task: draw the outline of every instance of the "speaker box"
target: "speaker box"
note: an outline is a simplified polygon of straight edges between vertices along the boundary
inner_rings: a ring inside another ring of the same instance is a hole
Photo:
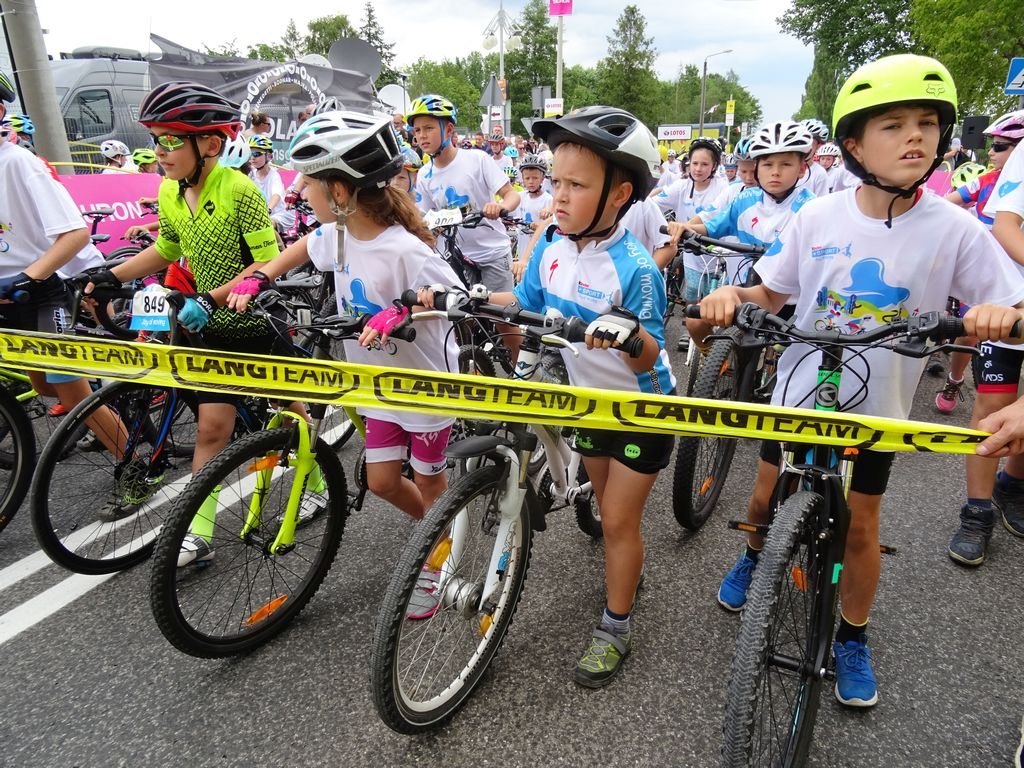
[[[969,116],[964,119],[961,133],[962,145],[965,149],[979,150],[984,148],[986,141],[983,130],[990,124],[991,120],[989,116]]]

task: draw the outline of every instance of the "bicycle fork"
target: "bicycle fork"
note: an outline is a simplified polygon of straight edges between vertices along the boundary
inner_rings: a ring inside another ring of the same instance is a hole
[[[505,577],[511,552],[505,545],[520,517],[520,512],[526,501],[528,460],[522,461],[517,451],[507,446],[498,446],[495,450],[505,458],[508,467],[502,491],[494,502],[496,510],[488,509],[485,515],[494,510],[497,514],[495,540],[486,574],[482,584],[459,574],[459,567],[469,533],[470,522],[465,510],[455,517],[451,532],[451,550],[441,567],[441,604],[456,611],[467,620],[480,613],[491,614],[498,606],[490,604]],[[490,622],[485,619],[481,621],[481,633],[485,632]],[[486,525],[486,518],[480,523]]]
[[[294,547],[294,536],[298,521],[298,510],[311,473],[316,464],[317,455],[312,449],[312,435],[316,434],[316,424],[311,425],[294,413],[287,412],[289,420],[293,422],[298,443],[294,450],[287,448],[284,456],[277,454],[269,455],[250,466],[257,471],[255,488],[249,504],[249,510],[241,532],[242,539],[250,538],[261,525],[263,504],[270,490],[271,481],[275,469],[282,466],[295,470],[290,489],[286,509],[275,537],[267,549],[268,553],[274,555],[284,554]],[[277,411],[271,418],[267,426],[268,430],[278,428],[284,423],[286,411]]]

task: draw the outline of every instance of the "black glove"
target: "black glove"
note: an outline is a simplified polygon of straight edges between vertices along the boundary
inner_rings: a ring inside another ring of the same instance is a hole
[[[0,299],[9,300],[17,302],[26,302],[31,300],[33,292],[38,286],[42,285],[45,281],[36,280],[28,276],[23,271],[18,274],[4,278],[0,278]]]
[[[123,281],[116,277],[110,269],[104,268],[97,268],[82,272],[68,279],[68,282],[75,288],[83,288],[91,283],[96,287],[122,287]]]

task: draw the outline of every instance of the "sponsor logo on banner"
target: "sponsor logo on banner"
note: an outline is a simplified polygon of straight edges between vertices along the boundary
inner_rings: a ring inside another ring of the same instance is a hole
[[[572,0],[549,0],[549,17],[564,16],[572,15]]]

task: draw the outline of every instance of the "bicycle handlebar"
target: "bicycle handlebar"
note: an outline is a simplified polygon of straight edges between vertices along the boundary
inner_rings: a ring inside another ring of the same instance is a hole
[[[527,331],[539,336],[543,341],[545,337],[557,337],[571,343],[584,343],[586,339],[586,330],[589,324],[580,317],[551,316],[523,309],[514,303],[506,305],[490,304],[486,299],[471,296],[460,290],[434,292],[435,307],[447,313],[449,320],[458,320],[470,315],[482,315],[490,319],[509,325],[526,326]],[[643,350],[644,340],[638,337],[634,337],[618,347],[632,358],[639,357]],[[416,291],[410,289],[402,293],[400,301],[404,306],[411,307],[418,303]]]
[[[689,244],[701,248],[715,247],[742,254],[763,255],[767,249],[762,245],[758,245],[726,241],[687,231],[680,243],[685,246]],[[662,225],[659,229],[660,234],[669,234],[668,225]]]
[[[819,332],[800,330],[790,321],[773,314],[753,303],[743,303],[735,309],[733,325],[745,331],[775,337],[771,342],[784,344],[802,342],[818,346],[834,345],[845,346],[866,346],[893,337],[906,336],[908,340],[947,342],[965,335],[963,322],[961,318],[934,311],[891,322],[857,334],[845,334],[837,330]],[[912,357],[924,357],[935,349],[925,349],[893,348],[900,353]],[[700,319],[700,304],[687,306],[686,313],[687,318]],[[1010,335],[1021,338],[1021,321],[1016,321]]]

